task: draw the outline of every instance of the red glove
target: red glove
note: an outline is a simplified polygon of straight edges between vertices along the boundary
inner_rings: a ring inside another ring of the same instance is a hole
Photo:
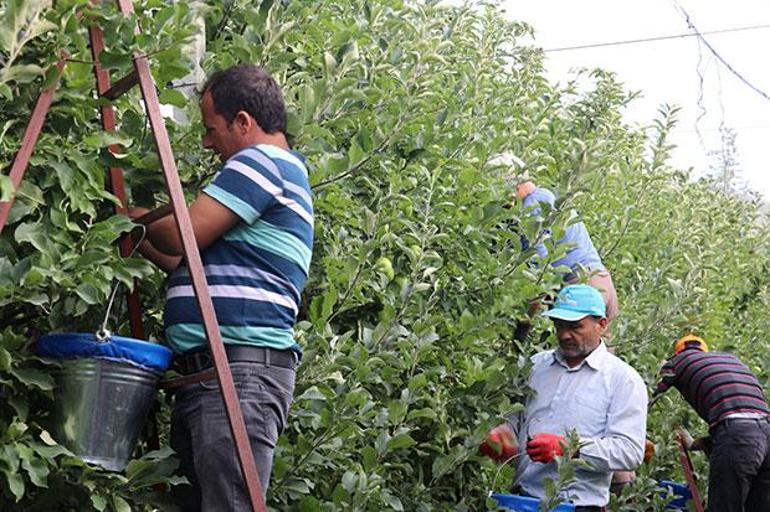
[[[648,462],[651,460],[655,453],[656,444],[648,439],[646,439],[645,442],[644,458],[644,462]]]
[[[504,423],[493,429],[479,447],[480,452],[498,462],[504,462],[517,454],[518,450],[514,433],[510,425]]]
[[[565,443],[565,437],[548,433],[541,433],[536,435],[527,442],[527,453],[532,461],[547,463],[553,461],[556,454],[560,456],[564,454],[563,443]]]

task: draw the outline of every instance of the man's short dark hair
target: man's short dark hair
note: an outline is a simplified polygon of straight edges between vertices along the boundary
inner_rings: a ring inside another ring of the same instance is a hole
[[[251,115],[265,132],[271,134],[278,132],[286,134],[286,111],[282,92],[276,81],[261,67],[248,64],[239,64],[226,69],[215,72],[207,80],[202,90],[202,94],[210,92],[216,112],[223,116],[228,123],[232,123],[238,112],[244,111]]]

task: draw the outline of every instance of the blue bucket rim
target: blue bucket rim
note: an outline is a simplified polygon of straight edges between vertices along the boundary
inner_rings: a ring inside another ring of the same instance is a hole
[[[54,359],[64,360],[84,358],[90,358],[101,359],[130,364],[155,373],[163,373],[170,367],[173,353],[169,348],[159,344],[143,340],[116,335],[112,335],[104,341],[99,341],[95,333],[50,333],[39,338],[36,343],[36,351],[39,356]]]

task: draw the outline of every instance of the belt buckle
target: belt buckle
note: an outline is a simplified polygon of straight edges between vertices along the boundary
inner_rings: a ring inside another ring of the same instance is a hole
[[[213,365],[212,360],[208,351],[204,350],[196,353],[193,356],[193,365],[194,367],[192,373],[196,373],[204,370]]]
[[[211,366],[211,359],[207,352],[203,351],[195,352],[196,353],[182,354],[176,361],[175,366],[178,372],[184,375],[189,375],[200,372],[210,366]]]

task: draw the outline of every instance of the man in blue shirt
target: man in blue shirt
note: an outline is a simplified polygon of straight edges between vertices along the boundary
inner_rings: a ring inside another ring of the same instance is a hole
[[[607,318],[610,323],[618,314],[618,302],[612,278],[603,264],[599,255],[583,222],[575,222],[568,226],[563,237],[557,243],[569,245],[566,254],[562,257],[549,263],[553,268],[566,267],[570,269],[564,276],[565,282],[572,284],[578,282],[582,273],[588,276],[588,283],[598,289],[604,298],[607,309]],[[531,181],[527,180],[518,184],[516,188],[517,197],[522,201],[522,206],[529,215],[536,217],[541,216],[543,204],[553,208],[555,204],[555,196],[550,190],[538,187]],[[541,241],[534,247],[540,258],[544,260],[548,255],[548,250]],[[525,250],[529,247],[529,242],[526,237],[522,237],[522,245]]]
[[[528,398],[523,412],[508,417],[509,421],[495,428],[481,447],[482,452],[496,459],[518,456],[516,485],[520,493],[540,498],[545,497],[546,479],[558,481],[558,470],[554,457],[564,455],[565,441],[570,432],[576,432],[579,439],[578,452],[571,454],[586,462],[588,467],[578,466],[574,481],[558,491],[562,499],[574,503],[580,511],[601,511],[609,500],[609,490],[613,472],[635,470],[641,463],[644,456],[647,401],[646,385],[636,371],[627,364],[608,352],[600,338],[607,325],[604,301],[599,292],[591,286],[579,284],[566,286],[558,295],[554,308],[543,314],[553,320],[559,343],[559,349],[538,353],[534,357],[528,386],[535,392]]]
[[[203,88],[200,106],[204,128],[203,146],[216,152],[223,163],[219,171],[188,208],[241,405],[263,490],[268,486],[274,447],[286,421],[293,393],[296,366],[301,352],[292,335],[301,295],[309,270],[313,239],[313,207],[307,172],[300,156],[290,150],[286,136],[286,113],[281,90],[273,78],[257,65],[239,65],[213,74]],[[208,380],[182,386],[176,391],[172,421],[171,443],[182,459],[181,470],[192,486],[180,486],[178,500],[183,511],[247,511],[250,506],[217,382]],[[165,318],[166,341],[175,352],[175,368],[182,374],[197,374],[213,367],[187,266],[180,263],[181,241],[173,217],[169,216],[149,224],[141,253],[169,272]],[[144,215],[146,209],[131,209],[130,216]]]
[[[609,325],[619,312],[616,290],[610,274],[604,266],[598,253],[583,222],[569,224],[563,237],[557,243],[569,245],[566,254],[557,260],[551,261],[549,265],[555,268],[561,267],[570,269],[564,275],[564,283],[575,284],[587,277],[587,283],[600,291],[605,301],[608,327],[604,335],[607,340],[611,340],[612,334]],[[520,180],[516,185],[516,196],[520,201],[525,214],[535,217],[541,217],[543,204],[553,209],[556,197],[548,189],[536,187],[532,181],[511,175],[507,181],[515,183]],[[519,322],[513,337],[523,342],[529,332],[531,325],[527,319]],[[534,246],[540,260],[546,260],[549,252],[541,240]],[[540,299],[535,299],[531,302],[528,314],[531,318],[540,308]],[[530,242],[525,235],[520,236],[522,247],[526,251],[530,246]],[[545,236],[550,236],[550,229],[542,232]]]

